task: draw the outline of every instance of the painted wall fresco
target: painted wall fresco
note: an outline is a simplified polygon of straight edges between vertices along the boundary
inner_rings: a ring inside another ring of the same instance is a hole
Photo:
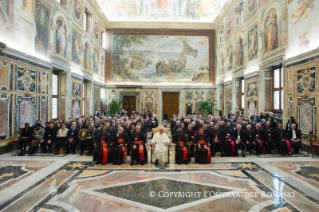
[[[82,51],[81,53],[83,46],[82,48],[81,36],[79,32],[77,30],[73,29],[72,34],[72,62],[73,62],[79,65],[83,63],[82,60]]]
[[[94,48],[93,53],[93,59],[92,57],[93,61],[93,69],[95,74],[98,74],[99,72],[99,50],[98,48]]]
[[[37,98],[36,96],[26,97],[22,95],[16,95],[15,100],[15,131],[19,130],[19,128],[23,128],[26,122],[30,123],[31,125],[35,124],[37,117]]]
[[[309,51],[318,47],[319,45],[319,40],[317,39],[319,36],[319,30],[317,26],[319,25],[319,15],[317,11],[319,11],[319,0],[289,0],[288,3],[288,38],[289,46],[288,57],[292,57],[305,52]]]
[[[56,21],[56,29],[55,46],[55,53],[63,57],[66,57],[67,49],[67,38],[68,30],[64,19],[60,18],[59,17]]]
[[[251,61],[258,57],[258,29],[256,24],[255,26],[248,30],[248,60]]]
[[[194,81],[209,81],[209,48],[208,37],[204,36],[189,36],[185,37],[175,36],[121,35],[113,35],[113,61],[112,80],[115,81]]]
[[[49,23],[50,13],[48,8],[39,0],[36,1],[35,18],[35,22],[37,34],[35,38],[35,51],[39,53],[40,54],[46,55],[49,45]]]
[[[81,116],[81,101],[79,100],[73,100],[72,103],[72,117],[76,117],[77,118]]]
[[[243,42],[243,38],[240,37],[237,41],[236,44],[236,61],[237,67],[238,67],[242,66],[244,61]]]
[[[298,70],[297,73],[297,91],[298,93],[302,93],[315,92],[316,90],[316,84],[315,86],[316,80],[316,68],[315,66],[304,69]]]
[[[142,0],[138,1],[124,0],[97,0],[102,9],[109,21],[183,21],[206,22],[213,22],[219,12],[222,8],[226,1],[227,0]]]
[[[84,69],[85,69],[90,72],[91,71],[92,71],[91,61],[92,59],[91,51],[91,47],[89,43],[90,42],[85,42],[84,46],[83,61],[84,65]]]
[[[276,9],[271,9],[266,16],[266,18],[263,27],[265,32],[264,37],[264,51],[267,55],[268,54],[273,50],[277,48],[278,48],[278,29],[279,31],[278,24],[278,19]]]
[[[73,0],[73,16],[76,21],[80,23],[81,23],[82,19],[82,15],[83,11],[82,11],[83,9],[82,4],[82,0]]]
[[[257,9],[257,5],[258,1],[257,3],[258,0],[245,0],[247,1],[246,12],[246,20],[248,20],[256,13]]]

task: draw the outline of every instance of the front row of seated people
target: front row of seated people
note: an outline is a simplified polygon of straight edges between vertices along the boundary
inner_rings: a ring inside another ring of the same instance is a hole
[[[98,128],[92,127],[89,129],[83,124],[80,130],[75,121],[71,122],[69,130],[64,122],[59,129],[53,127],[53,123],[49,123],[45,130],[39,122],[32,128],[29,123],[26,123],[19,138],[19,147],[21,156],[26,154],[26,149],[29,144],[29,154],[34,155],[40,145],[42,153],[51,152],[53,144],[55,148],[54,154],[59,154],[61,147],[64,147],[66,154],[75,154],[77,145],[81,156],[86,148],[89,155],[93,155],[93,161],[100,164],[112,163],[115,165],[123,164],[127,156],[126,151],[131,157],[131,161],[130,165],[137,163],[144,165],[148,160],[148,156],[146,148],[147,135],[141,131],[141,125],[136,125],[129,136],[120,125],[111,129],[109,123],[101,122]],[[262,154],[264,149],[268,154],[272,149],[277,148],[282,155],[291,153],[291,149],[294,149],[294,153],[298,153],[301,146],[301,136],[300,131],[296,128],[296,124],[292,124],[291,129],[288,133],[283,129],[280,122],[277,129],[272,129],[268,123],[266,128],[262,131],[258,123],[253,131],[251,125],[247,125],[246,131],[241,129],[241,125],[238,124],[236,130],[231,130],[227,124],[221,131],[216,123],[211,129],[200,128],[196,135],[191,125],[188,125],[188,129],[184,131],[179,127],[172,137],[172,142],[176,144],[175,151],[175,160],[177,164],[187,164],[191,161],[191,157],[195,157],[195,162],[201,164],[206,164],[211,162],[211,158],[219,151],[222,156],[238,156],[238,150],[241,149],[243,158],[247,150],[251,155],[253,150],[258,154]],[[168,135],[164,133],[164,128],[161,126],[159,132],[154,135],[150,144],[154,151],[150,160],[156,164],[164,165],[169,161],[168,149],[170,145],[170,141]]]

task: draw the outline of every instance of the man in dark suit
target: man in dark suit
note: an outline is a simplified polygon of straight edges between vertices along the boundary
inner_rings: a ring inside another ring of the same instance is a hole
[[[55,142],[57,134],[57,130],[52,122],[50,122],[49,125],[49,127],[45,129],[45,132],[43,138],[43,142],[40,142],[40,146],[42,147],[42,151],[43,153],[47,153],[46,145],[47,147],[48,145],[48,151],[51,152],[51,147],[54,142]]]
[[[33,128],[31,128],[29,123],[25,123],[25,128],[22,129],[21,132],[19,139],[19,144],[18,142],[20,152],[19,155],[19,156],[23,156],[24,155],[26,150],[27,144],[31,142],[33,133]]]
[[[256,124],[261,122],[261,120],[259,116],[258,117],[256,111],[253,116],[250,117],[250,118],[253,122],[254,123]]]
[[[287,137],[289,140],[293,149],[294,149],[294,153],[297,154],[299,153],[299,149],[302,147],[301,136],[300,130],[299,130],[296,128],[296,124],[292,124],[291,126],[291,130],[289,132],[288,130],[288,135]]]
[[[241,125],[239,124],[238,124],[236,129],[233,134],[233,141],[235,141],[236,151],[235,149],[236,153],[236,156],[238,156],[238,151],[239,147],[241,148],[242,152],[242,156],[245,157],[245,143],[246,139],[245,137],[246,133],[241,129]]]
[[[266,128],[263,132],[264,134],[264,142],[266,149],[266,153],[269,154],[270,154],[272,149],[276,149],[274,148],[278,145],[277,144],[276,142],[278,141],[277,131],[275,129],[271,128],[271,125],[269,121],[267,121]]]
[[[222,142],[223,140],[223,133],[217,128],[220,127],[216,124],[215,124],[213,129],[210,134],[211,138],[211,153],[214,158],[217,151],[221,152],[221,157],[223,157],[223,149],[224,143]]]
[[[72,122],[70,130],[69,129],[68,134],[67,138],[68,138],[65,144],[66,154],[68,154],[72,152],[72,154],[75,154],[75,147],[78,142],[78,136],[79,130],[80,129],[76,128],[76,123],[74,122]]]
[[[94,117],[99,117],[99,113],[100,112],[96,111],[95,110]]]

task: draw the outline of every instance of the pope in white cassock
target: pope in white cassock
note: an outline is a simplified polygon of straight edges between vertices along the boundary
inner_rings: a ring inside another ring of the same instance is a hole
[[[160,128],[159,132],[154,135],[152,140],[151,143],[152,146],[155,145],[155,149],[152,156],[152,162],[156,161],[156,166],[159,162],[160,164],[161,165],[165,165],[166,162],[168,162],[168,155],[167,153],[168,147],[170,144],[169,138],[167,134],[164,133],[164,127],[160,127]]]

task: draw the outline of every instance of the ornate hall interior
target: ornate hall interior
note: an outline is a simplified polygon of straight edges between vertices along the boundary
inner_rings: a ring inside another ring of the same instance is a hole
[[[217,211],[260,212],[319,212],[319,139],[317,135],[319,115],[316,110],[319,105],[319,76],[316,69],[319,64],[319,0],[0,0],[0,103],[0,211],[65,212],[91,212],[95,211],[122,212],[174,211],[185,212]]]

